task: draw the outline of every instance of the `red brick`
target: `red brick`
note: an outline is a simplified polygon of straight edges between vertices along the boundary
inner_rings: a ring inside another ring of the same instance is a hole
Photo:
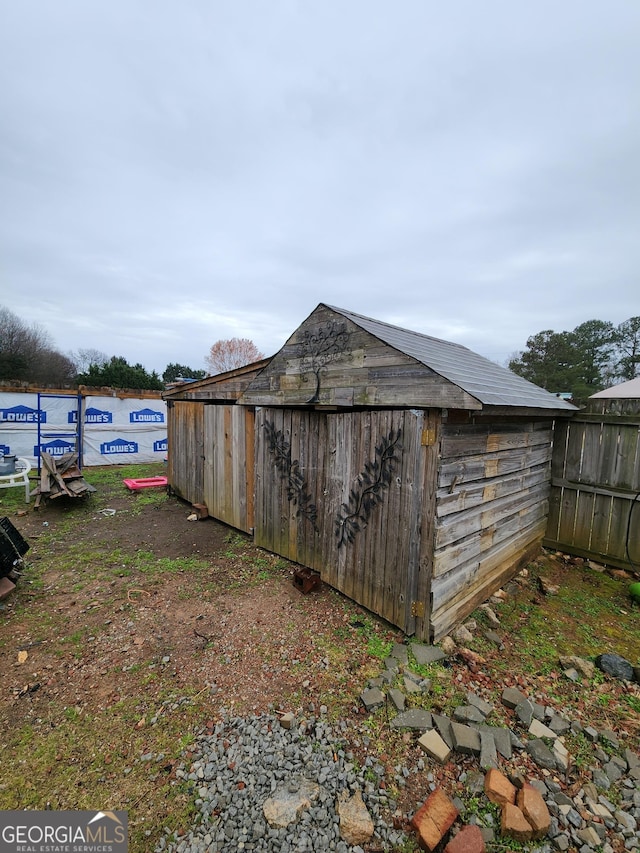
[[[478,826],[472,825],[467,825],[449,841],[445,848],[444,853],[484,853],[485,849],[485,843],[481,832]]]
[[[507,803],[502,806],[501,821],[501,832],[519,841],[530,841],[533,837],[533,830],[531,826],[525,818],[521,810],[515,805]]]
[[[427,799],[414,816],[411,822],[418,835],[421,846],[431,851],[435,849],[446,834],[458,816],[458,811],[447,795],[440,789],[436,789]]]
[[[486,773],[484,785],[485,794],[492,803],[502,806],[506,804],[515,804],[516,800],[516,788],[499,770],[492,768]]]
[[[547,835],[550,827],[550,814],[542,796],[535,788],[527,784],[517,794],[517,804],[527,821],[531,825],[533,832],[533,838],[537,839],[542,838]]]

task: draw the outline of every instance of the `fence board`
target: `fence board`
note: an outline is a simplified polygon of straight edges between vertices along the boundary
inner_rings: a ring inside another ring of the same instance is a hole
[[[587,409],[567,424],[557,424],[552,461],[552,484],[550,500],[550,515],[544,544],[612,565],[628,567],[627,538],[640,551],[640,517],[629,517],[640,488],[640,402],[636,400],[599,400],[590,402]]]

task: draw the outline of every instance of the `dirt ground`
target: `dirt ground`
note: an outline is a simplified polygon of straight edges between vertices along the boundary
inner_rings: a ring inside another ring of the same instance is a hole
[[[211,519],[189,521],[191,506],[161,490],[138,495],[123,488],[119,474],[97,475],[97,494],[80,500],[51,501],[38,510],[0,507],[31,546],[16,590],[0,606],[0,726],[2,730],[0,808],[121,808],[129,810],[132,850],[151,850],[164,827],[185,829],[191,815],[190,794],[176,779],[175,769],[194,747],[196,735],[212,728],[224,708],[239,715],[276,709],[296,711],[301,718],[325,711],[329,718],[348,720],[352,740],[362,752],[373,751],[393,771],[398,762],[412,766],[421,755],[413,736],[390,731],[383,712],[366,716],[358,698],[368,679],[379,674],[390,643],[404,641],[400,632],[324,585],[305,596],[293,582],[293,565],[254,546],[248,537]],[[480,638],[473,646],[480,662],[470,668],[461,658],[442,671],[442,687],[431,707],[447,713],[469,688],[493,703],[504,686],[517,685],[539,700],[621,732],[630,742],[640,734],[640,697],[637,686],[600,678],[584,692],[559,674],[558,655],[617,651],[637,665],[640,655],[636,616],[626,594],[627,579],[591,570],[582,561],[546,554],[513,587],[504,605],[495,605],[503,624],[501,649]],[[413,776],[397,796],[400,811],[412,812],[429,792],[425,775]],[[564,597],[543,596],[536,581],[539,574],[570,592]],[[458,778],[460,766],[435,769],[443,783]]]

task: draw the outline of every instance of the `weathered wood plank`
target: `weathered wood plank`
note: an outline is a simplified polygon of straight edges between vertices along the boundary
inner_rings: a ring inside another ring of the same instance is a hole
[[[452,491],[461,484],[501,476],[518,471],[525,471],[535,466],[549,462],[551,458],[551,444],[519,450],[513,450],[458,459],[451,461],[443,461],[440,467],[438,479],[438,486],[442,488],[447,486],[452,487]]]
[[[449,427],[444,430],[441,443],[441,454],[443,459],[453,459],[457,457],[467,457],[542,445],[548,445],[551,440],[551,431],[534,431],[524,426],[517,430],[513,424],[489,431],[489,429],[471,426]]]
[[[466,538],[501,523],[506,519],[534,504],[538,504],[548,499],[549,485],[546,480],[536,484],[529,489],[497,499],[487,501],[479,505],[439,520],[436,529],[436,551],[452,543]]]
[[[481,558],[484,552],[488,551],[498,543],[512,537],[517,537],[520,531],[533,523],[544,519],[545,525],[548,508],[546,501],[537,501],[519,511],[509,518],[502,519],[499,525],[486,528],[482,536],[475,534],[436,551],[434,556],[433,583],[439,577],[446,574],[456,567],[463,571],[465,566]]]
[[[484,567],[486,573],[481,576],[478,572],[478,577],[482,577],[482,582],[462,589],[458,597],[452,601],[447,601],[437,610],[433,609],[431,619],[432,641],[438,641],[488,597],[491,591],[497,589],[516,573],[519,569],[533,558],[540,548],[540,540],[543,522],[536,527],[521,532],[519,540],[511,543],[506,543],[491,556],[492,568],[489,572],[488,565]],[[513,551],[509,550],[511,546],[515,547]]]
[[[490,500],[499,498],[527,490],[540,483],[549,481],[549,466],[545,463],[525,471],[494,478],[489,481],[475,481],[470,485],[466,483],[438,490],[437,515],[440,518],[469,508],[478,506]]]

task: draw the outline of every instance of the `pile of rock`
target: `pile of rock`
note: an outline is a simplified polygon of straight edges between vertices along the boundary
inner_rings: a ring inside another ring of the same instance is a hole
[[[616,848],[640,849],[640,757],[630,749],[624,749],[614,731],[597,729],[540,704],[514,687],[503,688],[500,698],[512,725],[490,725],[495,706],[472,692],[466,693],[466,703],[455,708],[450,717],[407,705],[413,696],[429,693],[431,683],[411,669],[410,654],[418,664],[446,661],[447,654],[439,646],[395,644],[380,676],[369,681],[359,698],[369,712],[385,704],[397,713],[390,719],[390,727],[419,734],[417,742],[427,759],[444,765],[457,755],[462,759],[472,756],[486,775],[480,787],[490,801],[501,807],[500,834],[525,842],[548,836],[556,849],[563,851],[575,846],[584,853],[600,847],[607,853]],[[450,829],[460,829],[459,815],[464,819],[465,803],[456,797],[452,800],[432,782],[432,793],[411,820],[423,846],[431,850],[443,841]],[[574,761],[565,744],[567,735],[580,735],[593,745],[593,761],[590,768],[591,781],[572,794],[567,793],[567,775]],[[475,853],[494,840],[496,826],[477,826],[481,833],[465,831],[464,844]],[[593,677],[594,663],[573,656],[560,662],[570,678],[572,670],[585,677]],[[525,778],[518,768],[524,764],[537,768],[540,778]],[[408,771],[401,767],[395,782],[404,786]],[[464,850],[453,838],[446,849],[448,853]]]

